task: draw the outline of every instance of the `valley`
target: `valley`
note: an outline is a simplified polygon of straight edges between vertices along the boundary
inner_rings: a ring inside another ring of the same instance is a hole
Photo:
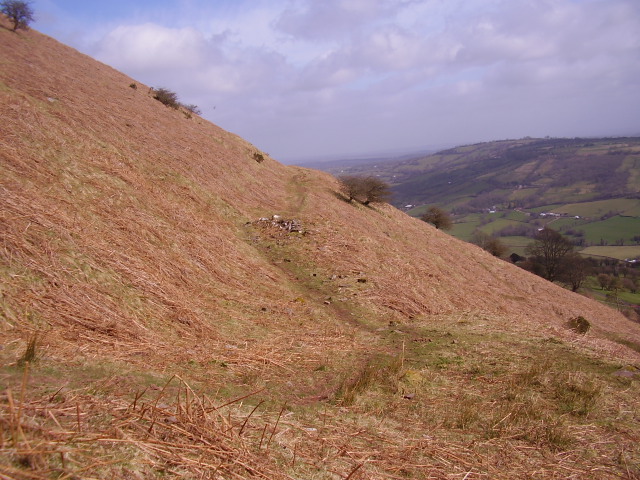
[[[556,230],[568,238],[583,256],[600,261],[616,260],[633,268],[640,256],[640,138],[634,138],[534,139],[506,140],[458,147],[422,157],[330,169],[335,174],[373,175],[387,181],[393,188],[395,205],[415,217],[421,217],[431,205],[436,205],[451,214],[454,223],[449,234],[466,241],[472,241],[477,231],[498,238],[509,254],[526,255],[526,247],[531,244],[537,231],[546,227]],[[640,295],[631,289],[621,293],[629,306],[640,306]],[[606,293],[599,287],[594,274],[588,292],[604,301]]]
[[[453,235],[466,239],[475,228],[494,234],[507,227],[519,228],[528,223],[529,230],[552,223],[560,231],[574,230],[584,241],[584,246],[632,245],[639,242],[640,222],[640,138],[627,138],[553,139],[534,139],[506,140],[459,147],[408,160],[379,162],[372,164],[330,169],[333,174],[374,175],[388,182],[394,189],[394,204],[413,216],[419,217],[429,205],[435,204],[450,212],[459,226],[453,230]]]

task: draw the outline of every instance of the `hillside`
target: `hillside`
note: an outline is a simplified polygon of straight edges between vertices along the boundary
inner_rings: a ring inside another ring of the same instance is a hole
[[[442,233],[388,205],[367,207],[341,199],[336,180],[326,173],[282,165],[242,139],[202,119],[154,101],[148,87],[35,31],[15,33],[0,27],[0,476],[17,479],[68,478],[241,478],[378,479],[637,478],[640,474],[637,370],[640,365],[640,327],[607,307],[558,287]],[[580,315],[592,325],[587,335],[568,327]]]

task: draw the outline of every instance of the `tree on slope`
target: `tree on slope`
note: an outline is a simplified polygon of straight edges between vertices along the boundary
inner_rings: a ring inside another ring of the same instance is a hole
[[[500,239],[484,232],[480,230],[476,230],[473,234],[471,238],[471,243],[479,246],[488,252],[497,257],[502,257],[507,251],[507,247],[502,243]]]
[[[545,227],[537,233],[532,244],[526,248],[527,253],[532,257],[530,260],[539,266],[539,270],[542,277],[552,282],[558,280],[562,272],[566,257],[573,252],[573,246],[569,240],[553,229]]]
[[[364,200],[362,204],[367,205],[371,203],[385,203],[391,198],[391,190],[388,184],[384,181],[378,178],[370,176],[363,179],[362,188],[363,188]]]
[[[572,289],[573,292],[577,292],[587,278],[591,273],[591,263],[586,258],[582,257],[577,252],[571,252],[565,256],[562,262],[561,269],[558,279],[563,283]]]
[[[20,28],[24,29],[28,29],[29,24],[34,20],[34,13],[29,2],[16,0],[4,0],[0,5],[0,11],[8,17],[13,23],[13,32]]]
[[[349,175],[345,175],[338,178],[340,184],[340,188],[343,194],[347,197],[349,202],[356,200],[362,195],[362,178],[357,176]]]
[[[391,197],[391,191],[389,185],[384,181],[372,176],[364,177],[349,175],[339,177],[342,193],[347,197],[349,201],[355,200],[359,201],[365,205],[372,203],[384,203]]]
[[[422,221],[429,223],[436,227],[438,229],[444,230],[448,230],[452,228],[452,221],[450,215],[445,211],[435,206],[431,206],[427,211],[421,218]]]

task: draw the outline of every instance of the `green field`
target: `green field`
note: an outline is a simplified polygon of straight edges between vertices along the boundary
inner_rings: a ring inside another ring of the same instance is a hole
[[[488,234],[525,235],[532,237],[536,230],[546,226],[558,231],[579,246],[608,246],[616,248],[603,255],[619,258],[630,257],[625,250],[618,251],[617,246],[634,246],[640,234],[640,137],[612,139],[532,139],[510,140],[462,146],[419,158],[394,162],[360,165],[348,173],[381,175],[393,184],[396,205],[417,204],[408,214],[418,217],[432,204],[456,214],[451,234],[468,242],[476,229]],[[502,241],[512,247],[521,247],[502,237]],[[549,216],[544,213],[555,213],[563,216]]]
[[[529,212],[535,213],[552,212],[556,212],[556,209],[560,207],[564,206],[564,204],[559,203],[557,204],[552,204],[528,209]]]
[[[527,255],[525,251],[527,246],[533,242],[531,238],[519,236],[510,236],[508,237],[500,237],[501,242],[508,247],[507,255],[514,253],[523,256]]]
[[[480,227],[482,231],[489,234],[493,234],[497,232],[505,227],[510,226],[517,226],[522,225],[523,222],[496,217],[495,219],[488,223]],[[492,215],[495,216],[495,214]]]
[[[581,251],[586,255],[615,258],[621,260],[640,256],[640,248],[632,238],[640,234],[640,217],[628,217],[616,216],[603,220],[591,221],[584,218],[577,219],[572,217],[546,218],[534,219],[519,211],[510,211],[491,214],[471,214],[457,219],[449,234],[466,241],[470,241],[473,234],[476,229],[489,234],[494,234],[507,226],[515,226],[528,225],[539,228],[543,225],[556,230],[562,233],[568,230],[582,231],[587,245],[593,245]],[[506,236],[500,238],[503,243],[508,246],[510,251],[523,255],[525,246],[531,243],[534,239],[521,236]],[[529,218],[530,222],[522,221]]]
[[[615,244],[621,240],[626,244],[632,244],[632,237],[640,234],[640,217],[627,217],[615,216],[602,221],[593,222],[583,225],[581,228],[585,233],[591,243],[599,244],[601,240],[610,244]]]
[[[473,233],[480,225],[480,219],[474,220],[457,223],[454,224],[452,229],[449,232],[451,235],[463,240],[468,241],[470,240]]]
[[[523,212],[514,210],[502,213],[502,217],[511,220],[522,222],[526,222],[529,220],[529,216]]]
[[[620,292],[618,293],[618,297],[623,301],[630,304],[636,305],[640,305],[640,293],[633,293],[625,291],[626,292]]]
[[[619,260],[632,259],[640,256],[640,245],[635,246],[591,246],[579,251],[583,255],[590,256],[607,257],[619,259]]]
[[[622,215],[634,216],[638,216],[638,211],[640,211],[640,200],[636,199],[622,198],[605,200],[581,203],[574,203],[556,207],[553,211],[557,213],[565,213],[571,215],[577,215],[583,217],[600,217],[610,212],[618,212]]]
[[[556,218],[547,222],[545,225],[546,226],[555,230],[560,230],[563,228],[580,228],[585,225],[587,221],[580,219],[576,219],[573,217],[559,217],[561,218]]]
[[[421,205],[421,206],[413,208],[407,211],[406,213],[411,216],[418,218],[425,214],[427,211],[429,207],[429,205]]]

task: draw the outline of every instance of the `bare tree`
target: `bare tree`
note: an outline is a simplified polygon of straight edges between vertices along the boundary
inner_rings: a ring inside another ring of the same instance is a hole
[[[172,108],[177,109],[179,108],[180,104],[177,93],[174,92],[166,88],[162,87],[161,88],[153,89],[153,98],[159,101],[165,105]]]
[[[576,293],[591,272],[591,264],[587,259],[574,252],[571,252],[565,256],[561,263],[560,272],[558,278],[560,281],[571,288]]]
[[[562,266],[566,256],[570,254],[574,248],[570,241],[555,230],[545,227],[537,233],[534,238],[534,242],[526,247],[526,252],[532,257],[532,261],[541,267],[541,276],[546,279],[552,282],[558,280],[562,270]]]
[[[364,178],[362,184],[364,199],[363,204],[367,205],[371,203],[385,203],[390,199],[391,195],[390,186],[384,181],[378,178],[371,176]]]
[[[421,218],[421,220],[431,224],[438,229],[447,230],[451,229],[453,225],[450,215],[445,211],[435,206],[431,206],[427,211]]]
[[[384,181],[372,176],[364,177],[349,175],[339,177],[342,193],[347,197],[349,201],[357,200],[366,205],[373,203],[384,203],[391,197],[391,191],[389,185]]]
[[[480,230],[476,230],[473,234],[471,238],[471,243],[479,246],[488,252],[497,257],[501,257],[507,252],[507,248],[502,242],[499,238],[495,237]]]
[[[636,293],[638,288],[638,286],[634,280],[630,278],[625,278],[623,279],[622,280],[622,285],[625,290],[627,290],[632,293]]]
[[[194,104],[182,104],[183,107],[189,112],[193,114],[200,115],[202,114],[202,112],[198,106]]]
[[[602,290],[605,290],[608,286],[610,282],[611,278],[608,274],[604,273],[598,273],[597,278],[598,282]]]
[[[351,175],[345,175],[338,178],[340,184],[341,192],[351,201],[361,198],[362,192],[362,177],[355,176]]]
[[[14,32],[21,28],[26,30],[31,22],[34,21],[34,12],[29,3],[31,2],[14,0],[4,0],[0,5],[0,12],[7,16],[13,23],[13,30]]]

